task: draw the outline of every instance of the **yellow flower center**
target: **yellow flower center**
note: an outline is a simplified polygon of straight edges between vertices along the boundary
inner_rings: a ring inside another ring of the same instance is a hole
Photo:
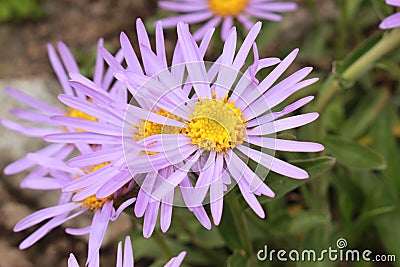
[[[81,201],[82,207],[90,207],[90,210],[95,211],[93,210],[101,209],[106,202],[114,199],[114,198],[113,194],[105,198],[98,198],[94,195],[88,197]],[[85,174],[88,174],[97,170],[109,164],[111,162],[106,162],[104,163],[98,164],[93,166],[89,166],[85,168],[82,169]],[[77,179],[81,178],[79,176],[75,178]]]
[[[159,124],[149,121],[142,121],[138,126],[134,125],[137,131],[133,131],[134,135],[133,139],[137,141],[140,140],[149,136],[160,134],[177,134],[181,132],[181,129],[177,127]],[[183,119],[163,109],[158,109],[160,110],[155,111],[156,114],[179,121],[183,121]],[[148,155],[152,155],[159,154],[156,152],[146,151],[147,156]]]
[[[98,121],[98,119],[94,117],[80,111],[72,108],[68,107],[68,111],[66,115],[71,117],[84,119],[94,121]]]
[[[93,210],[101,209],[106,202],[112,200],[113,200],[114,197],[111,195],[106,198],[100,198],[102,199],[96,198],[93,194],[92,196],[85,198],[82,202],[82,207],[90,207],[90,210],[95,211]]]
[[[246,121],[242,117],[242,113],[240,109],[235,107],[234,101],[228,102],[228,96],[217,100],[214,93],[213,99],[206,98],[205,100],[200,99],[195,105],[190,121],[186,124],[185,133],[192,138],[192,144],[196,144],[201,148],[208,150],[213,150],[224,153],[228,150],[233,148],[240,144],[242,144],[245,138],[244,124]]]
[[[176,134],[180,133],[180,128],[172,126],[165,125],[159,124],[149,121],[142,121],[140,125],[138,126],[133,126],[138,129],[134,133],[135,135],[134,140],[140,140],[149,136],[150,136],[163,133],[164,134]],[[183,122],[183,119],[163,109],[158,109],[160,110],[155,111],[156,114],[179,121]]]
[[[242,12],[248,5],[248,0],[208,0],[209,9],[212,11],[216,14],[222,17],[231,16],[235,17],[236,16]]]
[[[242,119],[242,113],[240,109],[235,107],[234,101],[229,102],[228,96],[221,99],[216,99],[215,92],[213,92],[213,99],[201,99],[196,103],[192,112],[189,116],[190,120],[186,122],[185,128],[181,128],[172,126],[167,126],[148,121],[142,121],[138,126],[134,125],[135,130],[131,132],[134,134],[133,140],[140,140],[149,136],[160,134],[185,134],[193,139],[191,143],[199,146],[200,148],[225,153],[228,149],[232,149],[243,142],[245,138],[245,129],[244,124],[246,120]],[[162,109],[158,109],[155,113],[175,120],[183,122],[183,119]],[[153,155],[158,153],[146,151],[146,155]]]
[[[98,121],[98,119],[94,117],[80,111],[72,108],[68,107],[68,112],[64,115],[69,116],[74,118],[78,118],[93,121]],[[78,132],[85,132],[85,130],[79,129],[74,129]],[[64,133],[65,132],[67,132],[66,128],[63,126]]]
[[[92,166],[88,166],[84,168],[82,168],[82,171],[84,171],[86,175],[87,174],[91,173],[103,167],[108,165],[110,162],[108,161],[106,162]]]

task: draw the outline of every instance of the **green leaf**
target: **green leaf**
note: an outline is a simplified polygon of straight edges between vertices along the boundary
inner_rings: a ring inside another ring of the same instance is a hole
[[[378,62],[376,67],[379,69],[385,70],[385,71],[389,72],[394,79],[398,79],[396,78],[400,77],[400,67],[397,62],[398,61],[383,60],[379,62]]]
[[[373,209],[363,213],[361,217],[358,219],[361,221],[375,221],[375,219],[386,214],[391,213],[396,210],[396,207],[393,205],[389,205],[391,206],[378,207],[380,208]]]
[[[275,198],[278,198],[293,190],[298,187],[307,182],[311,179],[317,177],[325,172],[331,168],[335,163],[335,159],[331,157],[318,157],[318,158],[303,160],[295,160],[290,162],[299,167],[306,170],[311,178],[303,180],[292,179],[281,175],[270,173],[267,178],[266,182],[271,189],[276,193]],[[272,199],[266,199],[261,202],[266,202]]]
[[[400,225],[400,210],[395,210],[397,211],[384,215],[380,216],[375,220],[375,224],[380,235],[382,241],[388,252],[387,254],[392,254],[396,256],[396,261],[392,263],[396,266],[400,266],[400,252],[399,248],[400,232],[396,228],[396,226]]]
[[[302,47],[302,51],[301,56],[310,60],[317,61],[321,59],[322,57],[326,56],[326,47],[328,46],[329,38],[334,30],[333,24],[317,24],[315,30],[310,32],[308,36],[304,41]]]
[[[225,243],[221,236],[216,227],[215,227],[210,230],[206,230],[202,229],[199,231],[197,231],[195,235],[197,239],[197,241],[202,243],[205,247],[212,248],[217,248],[222,247],[226,244]]]
[[[330,221],[330,217],[327,213],[323,212],[315,211],[307,211],[303,212],[300,212],[294,215],[292,220],[289,226],[288,231],[290,233],[297,233],[306,232],[314,227],[328,223]]]
[[[318,226],[323,225],[330,222],[330,216],[326,212],[316,211],[302,211],[290,216],[285,215],[281,218],[286,218],[283,220],[275,227],[283,233],[288,234],[292,234],[305,233],[314,228]]]
[[[247,259],[243,254],[243,252],[239,251],[235,251],[234,254],[233,254],[228,258],[227,262],[227,266],[230,267],[245,267],[247,263]]]
[[[133,238],[132,236],[133,244],[133,249],[135,257],[138,260],[144,257],[151,258],[156,258],[163,254],[159,247],[156,243],[154,238],[145,239],[139,232],[137,233],[135,232]]]
[[[351,223],[354,219],[354,214],[359,212],[365,204],[365,197],[362,190],[359,185],[362,181],[359,179],[353,182],[353,179],[349,179],[349,172],[342,169],[335,172],[335,178],[331,180],[337,191],[341,193],[337,195],[338,199],[337,203],[342,217],[344,222]]]
[[[314,178],[319,176],[327,171],[334,165],[336,161],[334,158],[326,156],[322,156],[324,157],[319,157],[311,159],[299,160],[293,160],[289,162],[299,167],[306,170],[308,173],[310,178]]]
[[[346,172],[347,177],[346,178],[356,184],[363,191],[363,196],[360,203],[366,211],[368,213],[373,210],[385,207],[392,206],[393,202],[397,201],[396,198],[392,192],[392,186],[385,181],[381,176],[380,173],[368,171],[369,170],[353,170],[350,172]]]
[[[240,240],[239,235],[237,232],[234,222],[234,219],[231,211],[228,205],[224,205],[224,207],[222,217],[218,230],[228,247],[232,249],[232,250],[242,248]]]
[[[372,2],[375,12],[378,13],[380,19],[382,20],[386,17],[392,14],[393,13],[393,9],[383,1],[379,0],[372,0]]]
[[[340,127],[343,123],[343,121],[345,121],[343,101],[341,97],[336,97],[328,104],[324,112],[322,113],[320,118],[323,129],[327,131],[337,133],[340,131]]]
[[[334,73],[340,76],[344,71],[367,52],[381,40],[382,36],[381,34],[376,34],[366,40],[349,54],[348,55],[344,60],[340,61],[336,61],[334,64]]]
[[[348,167],[361,169],[380,170],[384,169],[386,167],[386,163],[381,155],[372,149],[359,144],[359,143],[336,136],[327,136],[323,143],[326,147],[327,152],[334,156],[340,163]]]
[[[374,145],[380,153],[384,156],[387,163],[387,168],[382,172],[386,180],[390,187],[396,194],[396,195],[400,196],[400,181],[399,177],[400,171],[400,148],[397,142],[396,138],[392,132],[392,128],[395,123],[396,116],[397,112],[396,107],[389,106],[383,110],[378,119],[372,130],[372,139]]]
[[[359,14],[356,12],[359,11],[360,5],[362,4],[363,0],[357,0],[347,1],[347,0],[343,3],[346,5],[345,11],[346,9],[346,15],[347,19],[352,19],[355,14]]]
[[[333,247],[336,241],[331,242],[329,238],[325,235],[326,231],[321,228],[314,228],[305,235],[302,244],[298,249],[302,251],[309,249],[316,249],[316,251],[320,251],[325,248]],[[319,261],[307,261],[301,262],[301,267],[337,267],[338,263],[334,261],[329,260],[329,257],[324,257],[322,261],[318,260]]]
[[[10,3],[6,2],[0,2],[0,22],[6,21],[12,18],[12,7],[10,7]]]
[[[364,97],[348,120],[346,122],[343,127],[341,135],[348,137],[350,139],[358,138],[373,122],[383,109],[389,98],[389,91],[385,89],[381,89],[373,91]]]

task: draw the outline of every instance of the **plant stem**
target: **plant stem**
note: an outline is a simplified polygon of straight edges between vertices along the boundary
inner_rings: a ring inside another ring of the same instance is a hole
[[[372,47],[369,51],[364,54],[354,62],[342,73],[342,77],[344,80],[353,82],[358,80],[365,72],[372,68],[375,62],[382,58],[382,57],[396,48],[398,48],[400,44],[400,29],[395,29],[384,34],[381,40]],[[326,81],[321,90],[321,93],[319,97],[315,107],[316,111],[321,112],[326,106],[329,101],[341,88],[339,82],[336,78],[334,74],[331,74]]]
[[[166,241],[166,237],[165,235],[161,235],[159,231],[157,230],[155,230],[153,234],[153,236],[161,250],[165,258],[168,260],[173,257],[173,255]]]
[[[247,258],[249,259],[247,266],[255,266],[253,254],[254,253],[252,244],[248,228],[247,222],[244,216],[245,214],[244,210],[240,205],[238,201],[237,196],[232,192],[226,196],[226,201],[231,211],[235,226],[240,239],[242,245],[246,253]]]

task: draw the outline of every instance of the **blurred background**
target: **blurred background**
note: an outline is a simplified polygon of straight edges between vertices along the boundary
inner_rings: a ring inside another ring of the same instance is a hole
[[[322,142],[327,148],[322,154],[308,155],[293,153],[278,153],[279,157],[296,162],[308,168],[312,179],[306,183],[289,185],[292,190],[279,199],[263,201],[268,217],[262,220],[245,210],[255,253],[266,245],[274,249],[309,248],[320,250],[336,246],[337,238],[346,238],[349,248],[370,249],[376,254],[396,254],[398,263],[356,262],[303,262],[299,263],[259,262],[259,266],[400,266],[400,212],[399,208],[400,186],[400,152],[399,148],[400,128],[399,114],[400,98],[399,94],[400,56],[396,49],[379,60],[370,71],[351,81],[342,79],[341,74],[352,61],[348,55],[358,47],[365,50],[370,48],[383,32],[377,28],[380,21],[395,10],[383,5],[384,0],[298,0],[299,9],[284,16],[283,23],[265,22],[258,41],[261,57],[283,57],[296,47],[300,48],[300,53],[289,73],[306,66],[314,67],[313,77],[320,77],[320,82],[296,94],[289,101],[308,95],[317,95],[329,77],[337,82],[338,91],[320,106],[312,105],[306,109],[322,112],[318,122],[299,130],[287,132],[301,140]],[[165,12],[157,11],[157,0],[0,0],[0,117],[12,119],[7,110],[24,106],[5,94],[3,88],[14,87],[45,101],[57,104],[56,96],[61,89],[48,61],[46,45],[62,41],[68,45],[77,59],[83,74],[90,76],[94,63],[97,40],[101,37],[105,39],[105,46],[114,53],[119,47],[119,33],[124,30],[135,44],[135,19],[140,16],[149,25]],[[68,252],[74,252],[81,261],[85,259],[87,243],[84,239],[65,235],[62,229],[57,229],[26,251],[18,251],[18,245],[29,232],[13,233],[12,228],[18,220],[38,209],[56,204],[59,195],[19,189],[18,185],[24,175],[6,176],[0,173],[0,267],[66,266]],[[184,247],[189,253],[186,263],[190,266],[220,266],[221,258],[228,259],[228,266],[245,266],[240,256],[241,251],[226,219],[211,231],[206,231],[192,221],[184,219],[189,215],[177,208],[166,239],[175,252]],[[128,231],[132,231],[137,266],[157,265],[161,252],[157,245],[157,236],[148,241],[141,237],[140,223],[126,215],[112,225],[101,252],[103,266],[114,266],[116,241]],[[0,127],[0,170],[8,164],[43,145],[39,140],[22,136]],[[166,30],[166,46],[171,56],[177,38],[174,29]],[[213,60],[221,49],[221,44],[216,43],[206,57]],[[269,175],[266,181],[280,181],[278,176]],[[314,161],[300,162],[309,158],[318,158]],[[75,223],[86,225],[84,220]],[[186,221],[194,224],[181,225]],[[370,45],[366,44],[366,39],[370,39]]]

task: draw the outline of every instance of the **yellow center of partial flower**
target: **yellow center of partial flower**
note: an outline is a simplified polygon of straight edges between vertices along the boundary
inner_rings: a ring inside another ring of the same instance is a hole
[[[208,0],[209,9],[212,11],[216,14],[222,17],[231,16],[235,17],[236,16],[242,12],[248,5],[248,0]]]
[[[72,108],[68,107],[68,111],[66,115],[71,117],[84,119],[94,121],[98,121],[98,119],[94,117],[80,111]]]
[[[68,116],[75,118],[78,118],[93,121],[98,121],[98,119],[85,113],[78,110],[67,107],[68,111],[65,115]],[[80,132],[85,132],[85,130],[79,129],[75,129],[75,131]],[[67,132],[66,128],[64,126],[63,128],[64,132]],[[90,98],[89,101],[90,102],[92,102]]]
[[[196,144],[201,148],[208,150],[213,150],[224,153],[228,150],[232,149],[238,145],[243,143],[245,136],[244,126],[245,120],[242,119],[242,113],[240,109],[235,107],[234,101],[228,102],[228,96],[217,100],[214,93],[213,99],[206,98],[205,100],[200,99],[195,105],[190,121],[186,124],[185,133],[192,138],[192,144]]]
[[[180,128],[172,126],[165,125],[159,124],[149,121],[142,121],[140,125],[138,126],[133,126],[138,129],[136,130],[134,140],[140,140],[149,136],[155,135],[158,134],[176,134],[180,133]],[[179,121],[183,122],[183,119],[163,109],[158,109],[160,110],[155,111],[156,114]]]
[[[108,198],[100,198],[102,199],[97,198],[93,195],[89,197],[88,197],[82,201],[82,207],[90,207],[90,210],[95,211],[93,210],[101,209],[106,202],[114,199],[112,195],[107,197]]]
[[[90,207],[90,210],[95,211],[93,210],[101,209],[106,202],[114,199],[114,198],[113,194],[105,198],[98,198],[94,195],[88,197],[81,201],[82,207]],[[93,166],[89,166],[85,168],[82,169],[86,175],[93,172],[109,164],[111,162],[104,162],[106,163],[98,164]],[[80,178],[78,175],[77,179]]]
[[[149,136],[160,134],[185,134],[191,138],[191,143],[197,145],[203,149],[224,153],[228,150],[232,149],[243,142],[245,138],[245,129],[244,124],[246,120],[242,119],[242,113],[240,109],[235,107],[234,101],[229,102],[228,96],[221,99],[216,99],[215,92],[213,92],[213,99],[201,99],[196,103],[192,112],[189,116],[190,120],[186,122],[185,128],[181,128],[172,126],[167,126],[148,121],[143,121],[137,126],[134,125],[135,128],[133,140],[140,140]],[[155,112],[155,113],[175,120],[183,122],[183,119],[162,109]],[[146,154],[151,155],[158,154],[154,152],[147,151]]]
[[[84,168],[82,168],[82,172],[83,171],[87,174],[88,174],[100,169],[101,168],[110,164],[110,162],[108,161],[106,162],[92,166],[88,166]]]
[[[176,134],[181,133],[181,129],[177,127],[159,124],[149,121],[145,120],[147,121],[143,121],[137,126],[133,125],[136,129],[136,131],[134,131],[134,135],[135,135],[133,139],[137,141],[147,137],[150,136],[160,134]],[[183,119],[178,116],[174,115],[163,109],[158,109],[160,110],[155,111],[156,114],[179,121],[183,122]],[[154,155],[158,153],[156,152],[146,151],[147,156],[148,155]]]

